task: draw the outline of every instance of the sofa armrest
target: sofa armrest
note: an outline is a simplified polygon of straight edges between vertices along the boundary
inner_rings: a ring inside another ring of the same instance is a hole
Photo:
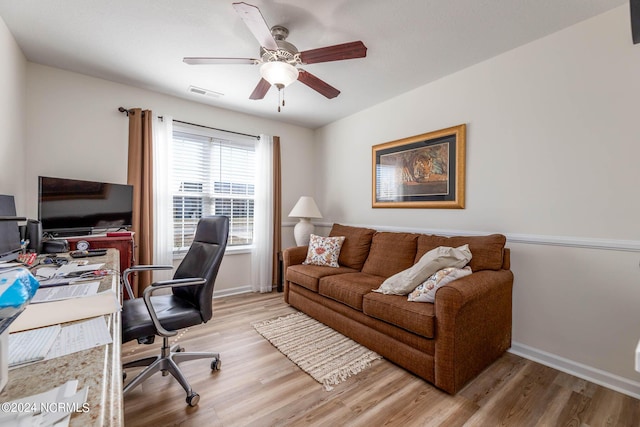
[[[302,264],[306,257],[308,249],[308,246],[300,246],[296,247],[292,247],[288,248],[283,251],[283,266],[285,270],[289,265],[293,265]]]
[[[454,281],[437,290],[434,306],[436,315],[435,384],[440,388],[453,394],[460,390],[470,379],[476,376],[511,346],[513,273],[509,270],[501,270],[495,271],[483,270]]]
[[[308,246],[299,246],[297,247],[292,247],[288,248],[283,251],[283,262],[284,284],[283,290],[284,294],[284,299],[288,304],[289,288],[289,282],[287,279],[287,270],[289,266],[302,264],[306,257],[308,249]]]

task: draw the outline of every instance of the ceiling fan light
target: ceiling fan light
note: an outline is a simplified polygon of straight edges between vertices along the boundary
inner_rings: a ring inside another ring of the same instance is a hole
[[[260,71],[261,76],[271,84],[281,88],[289,85],[298,79],[299,72],[297,68],[288,63],[279,61],[272,61],[261,64]]]

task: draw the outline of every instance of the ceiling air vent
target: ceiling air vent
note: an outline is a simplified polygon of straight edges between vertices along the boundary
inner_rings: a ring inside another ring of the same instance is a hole
[[[218,97],[223,96],[223,94],[218,92],[193,86],[190,86],[188,89],[190,93],[207,96],[214,97]]]

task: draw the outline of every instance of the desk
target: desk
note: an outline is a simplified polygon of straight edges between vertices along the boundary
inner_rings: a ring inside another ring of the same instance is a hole
[[[0,395],[0,401],[4,402],[39,393],[64,384],[67,380],[78,379],[78,390],[89,386],[87,401],[90,409],[85,413],[80,412],[72,414],[69,426],[123,426],[122,376],[121,359],[121,316],[119,311],[105,316],[114,343],[49,360],[10,370],[7,385]],[[108,268],[119,270],[119,252],[114,249],[109,249],[106,256],[90,258],[91,262],[104,262]],[[99,291],[112,290],[120,295],[120,281],[118,276],[106,276],[100,283]]]

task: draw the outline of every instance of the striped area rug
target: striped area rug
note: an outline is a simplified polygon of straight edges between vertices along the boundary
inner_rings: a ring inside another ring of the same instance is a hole
[[[383,357],[301,312],[286,316],[257,323],[252,325],[261,335],[303,370],[324,386],[327,391],[333,390],[333,386],[360,372],[370,366],[370,363]]]

